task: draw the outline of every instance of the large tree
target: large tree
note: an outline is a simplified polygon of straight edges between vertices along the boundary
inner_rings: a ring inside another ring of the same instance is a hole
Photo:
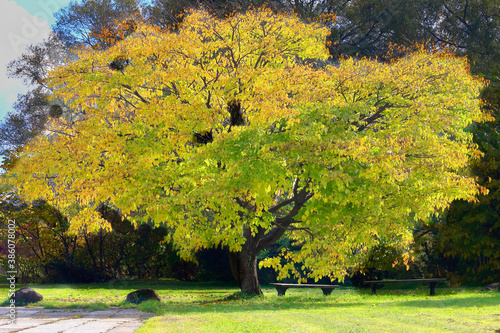
[[[54,120],[50,125],[55,135],[43,135],[25,148],[13,172],[15,183],[21,194],[30,199],[44,198],[57,207],[78,206],[85,207],[70,218],[74,228],[107,223],[95,210],[100,202],[110,203],[135,220],[165,223],[174,230],[172,238],[181,255],[187,259],[201,248],[225,246],[230,249],[233,272],[243,291],[261,295],[256,273],[258,252],[286,235],[301,249],[296,252],[283,252],[286,263],[277,257],[263,264],[276,268],[281,276],[342,278],[348,268],[382,239],[397,239],[403,244],[411,243],[411,221],[424,218],[458,198],[469,200],[481,189],[467,173],[467,162],[477,154],[470,133],[464,130],[471,122],[484,120],[477,98],[481,82],[469,76],[466,61],[444,53],[434,55],[421,51],[389,64],[366,60],[344,59],[334,66],[326,63],[328,55],[324,43],[328,29],[317,23],[306,24],[293,16],[274,15],[268,10],[253,10],[221,21],[202,11],[196,11],[185,18],[178,32],[172,33],[141,25],[133,35],[106,50],[82,50],[77,61],[51,72],[51,85],[58,87],[56,95],[86,115],[80,122]]]

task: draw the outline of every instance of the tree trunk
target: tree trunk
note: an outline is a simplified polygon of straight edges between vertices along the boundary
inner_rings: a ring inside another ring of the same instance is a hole
[[[258,239],[261,237],[253,237],[248,229],[246,233],[246,242],[244,243],[240,252],[230,252],[229,255],[231,270],[234,277],[240,287],[240,290],[250,295],[263,295],[262,291],[259,284],[257,273],[257,255],[259,251],[258,246]]]
[[[105,279],[104,262],[104,239],[106,236],[107,235],[103,234],[103,230],[102,227],[99,231],[99,258],[100,272],[99,277],[100,275],[100,280],[104,280]]]
[[[257,255],[248,253],[244,251],[239,252],[230,252],[229,255],[230,260],[231,270],[235,279],[238,283],[242,291],[250,295],[263,295],[262,291],[259,284],[257,273]]]
[[[97,276],[98,272],[97,269],[97,265],[95,257],[89,240],[88,235],[85,230],[84,237],[88,252],[91,258],[93,265],[94,272]]]

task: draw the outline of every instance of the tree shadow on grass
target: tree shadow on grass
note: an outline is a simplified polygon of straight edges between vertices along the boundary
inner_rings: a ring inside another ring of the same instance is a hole
[[[337,300],[331,296],[309,297],[302,295],[281,297],[277,299],[273,297],[263,298],[258,296],[252,297],[245,295],[240,292],[214,299],[202,300],[196,300],[188,303],[172,301],[162,299],[162,303],[150,303],[146,305],[140,304],[137,309],[143,311],[154,312],[158,314],[183,315],[194,313],[211,313],[215,311],[219,313],[247,312],[258,311],[300,310],[307,312],[308,310],[329,309],[336,308],[359,307],[367,304],[357,301],[348,302]],[[325,297],[324,299],[319,297]]]
[[[481,307],[500,306],[500,295],[497,297],[461,297],[457,295],[457,297],[443,299],[439,298],[430,297],[424,300],[412,300],[400,302],[395,303],[395,306],[402,307],[427,308],[458,308]]]
[[[224,313],[254,311],[304,310],[303,311],[336,308],[340,310],[349,308],[383,305],[385,307],[401,308],[402,307],[427,309],[450,308],[492,307],[500,305],[500,297],[484,297],[478,296],[446,295],[446,297],[418,295],[418,299],[403,300],[407,297],[403,294],[385,295],[379,298],[370,294],[361,293],[362,298],[348,300],[340,294],[333,294],[329,296],[320,296],[304,294],[288,295],[280,297],[270,296],[262,297],[251,297],[240,292],[238,292],[222,297],[207,295],[207,300],[194,300],[188,303],[162,299],[162,303],[157,305],[153,311],[159,314],[176,314],[183,315],[191,313],[208,312],[216,311]]]

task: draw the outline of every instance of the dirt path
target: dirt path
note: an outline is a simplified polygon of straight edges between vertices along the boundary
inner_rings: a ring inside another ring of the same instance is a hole
[[[9,313],[10,308],[4,307],[0,307],[0,333],[14,332],[25,333],[115,333],[132,333],[142,325],[146,319],[153,317],[155,314],[142,312],[132,309],[124,309],[117,307],[111,307],[106,310],[100,311],[93,311],[81,309],[45,309],[41,307],[35,307],[29,308],[21,307],[17,307],[16,324],[10,324]]]

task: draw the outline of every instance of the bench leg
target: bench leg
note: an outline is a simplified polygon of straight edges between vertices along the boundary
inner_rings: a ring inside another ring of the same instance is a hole
[[[435,294],[435,290],[436,282],[430,282],[430,296],[434,296]]]
[[[287,288],[288,289],[287,287],[277,286],[276,287],[276,291],[277,289],[278,296],[284,296],[286,292]]]
[[[332,288],[321,288],[323,292],[324,295],[327,296],[331,294],[333,290]]]
[[[372,284],[371,287],[372,294],[376,294],[376,284]]]

